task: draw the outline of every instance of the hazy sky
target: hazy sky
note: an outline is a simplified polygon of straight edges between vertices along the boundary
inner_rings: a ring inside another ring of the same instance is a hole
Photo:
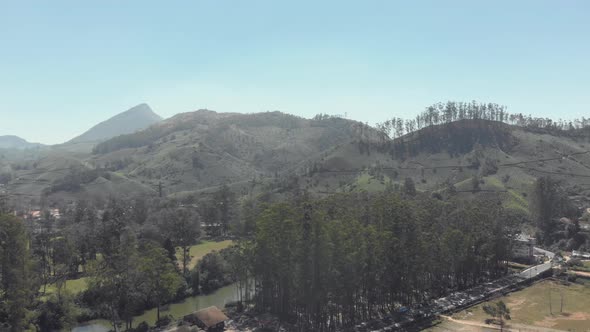
[[[164,117],[205,107],[222,112],[253,112],[277,110],[308,117],[317,113],[348,114],[349,118],[374,123],[393,116],[412,116],[431,103],[449,100],[475,100],[505,104],[511,111],[558,118],[590,116],[590,1],[360,1],[226,1],[222,0],[200,1],[104,1],[4,1],[0,0],[0,134],[15,134],[32,141],[60,144],[98,123],[143,101]]]

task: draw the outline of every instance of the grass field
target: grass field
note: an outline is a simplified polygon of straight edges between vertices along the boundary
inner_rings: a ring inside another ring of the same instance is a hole
[[[372,176],[365,172],[360,174],[352,184],[346,187],[348,190],[352,189],[357,191],[378,192],[385,190],[387,182],[392,180],[388,176],[384,175],[383,181],[380,180]]]
[[[67,280],[65,286],[64,290],[70,294],[75,295],[87,289],[87,283],[88,277],[83,277],[78,279]],[[46,297],[57,292],[57,288],[55,284],[52,284],[47,286],[45,295]]]
[[[200,244],[192,246],[190,250],[190,253],[192,257],[189,266],[190,268],[194,267],[201,258],[207,254],[215,250],[220,250],[229,247],[234,241],[229,240],[218,242],[206,241]],[[70,294],[75,295],[87,289],[87,284],[88,276],[77,279],[66,280],[65,290]],[[46,297],[57,292],[57,288],[55,284],[47,285],[45,296]],[[181,260],[181,253],[177,253],[177,257]]]
[[[512,323],[521,324],[565,330],[585,331],[590,329],[590,283],[585,285],[574,283],[566,286],[554,281],[545,281],[493,301],[503,300],[511,311]],[[484,303],[453,315],[454,319],[462,319],[473,321],[484,322],[486,318],[491,318],[482,310]],[[562,296],[563,298],[563,311],[560,312]]]
[[[583,261],[583,266],[576,266],[572,267],[573,270],[585,272],[590,272],[590,261]]]
[[[230,240],[224,240],[226,241],[215,242],[209,241],[205,241],[197,245],[192,246],[190,249],[191,260],[189,264],[189,269],[192,269],[202,257],[209,253],[213,251],[218,251],[228,247],[234,242]],[[177,253],[177,257],[180,262],[182,259],[182,251],[178,249]]]

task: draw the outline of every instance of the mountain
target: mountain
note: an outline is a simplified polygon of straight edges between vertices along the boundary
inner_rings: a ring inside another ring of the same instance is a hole
[[[121,135],[133,133],[146,128],[163,120],[160,116],[153,112],[147,104],[143,103],[132,108],[109,119],[96,125],[81,135],[69,141],[68,143],[76,143],[99,142]]]
[[[88,161],[98,167],[127,174],[131,178],[155,187],[161,181],[169,192],[191,191],[203,189],[225,183],[244,183],[254,179],[277,177],[282,174],[287,174],[314,158],[318,158],[337,146],[354,140],[363,123],[337,118],[318,120],[302,118],[279,112],[270,112],[253,114],[219,113],[207,110],[198,111],[180,114],[159,123],[143,131],[117,137],[99,144],[94,148],[94,156]],[[372,132],[376,137],[377,131],[370,129],[366,129],[367,135]]]
[[[31,143],[17,136],[11,135],[7,135],[3,136],[0,136],[0,149],[25,149],[41,147],[42,145],[38,143]]]
[[[50,201],[138,194],[156,195],[161,185],[164,194],[180,198],[200,197],[218,189],[221,184],[227,184],[235,193],[277,198],[303,191],[316,195],[356,191],[381,191],[403,186],[409,177],[418,190],[444,196],[451,193],[468,198],[482,195],[491,195],[516,212],[525,214],[528,210],[528,196],[536,178],[549,174],[562,181],[571,195],[583,199],[590,191],[590,131],[571,132],[534,129],[488,120],[463,120],[427,127],[391,140],[380,131],[362,123],[336,117],[323,116],[307,119],[279,112],[270,112],[253,114],[219,113],[207,109],[179,114],[139,131],[111,138],[95,145],[92,153],[54,149],[45,151],[43,157],[4,165],[4,171],[12,174],[14,190],[23,194],[47,193]]]

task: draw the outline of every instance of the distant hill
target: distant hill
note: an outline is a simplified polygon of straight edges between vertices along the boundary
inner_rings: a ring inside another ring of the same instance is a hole
[[[304,164],[309,160],[320,157],[339,145],[354,141],[359,134],[362,123],[339,118],[316,120],[303,118],[279,112],[270,112],[253,114],[219,113],[207,110],[179,114],[147,129],[133,134],[119,136],[99,144],[94,149],[95,157],[88,161],[98,167],[123,173],[146,184],[154,186],[161,181],[169,192],[198,190],[224,183],[246,182],[253,179],[271,178],[286,174]],[[378,135],[375,130],[367,127],[366,134]]]
[[[153,112],[147,104],[143,103],[132,108],[109,119],[96,125],[81,135],[69,141],[68,143],[77,143],[100,142],[121,135],[133,133],[137,131],[142,130],[162,120],[160,116]]]
[[[12,135],[6,135],[4,136],[0,136],[0,149],[25,149],[41,147],[42,145],[38,143],[31,143],[20,137]]]
[[[46,150],[42,157],[10,162],[4,169],[12,174],[14,191],[34,195],[44,191],[52,201],[85,197],[107,197],[111,195],[157,195],[160,185],[164,194],[180,198],[200,197],[218,189],[221,184],[228,184],[235,193],[252,197],[262,194],[270,200],[303,191],[316,195],[356,191],[381,191],[403,186],[407,178],[412,179],[417,189],[444,196],[452,193],[467,198],[484,195],[497,198],[514,211],[525,214],[528,210],[528,194],[535,179],[544,175],[550,175],[562,181],[572,195],[585,199],[590,193],[590,133],[583,131],[573,133],[526,128],[490,120],[461,120],[430,126],[390,140],[377,129],[362,123],[337,117],[323,116],[307,119],[279,112],[248,114],[228,113],[201,110],[180,114],[133,133],[122,135],[94,144],[93,153],[57,148]],[[474,188],[474,176],[479,184]]]

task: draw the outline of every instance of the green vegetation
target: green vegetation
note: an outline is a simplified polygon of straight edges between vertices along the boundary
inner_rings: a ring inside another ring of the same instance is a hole
[[[354,191],[358,192],[362,191],[371,192],[379,192],[384,191],[387,187],[389,183],[393,183],[391,179],[387,175],[373,176],[367,172],[363,172],[351,183],[347,185],[342,188],[342,192],[349,192]]]
[[[407,305],[423,302],[430,296],[437,297],[447,293],[451,289],[463,289],[485,280],[503,275],[508,270],[504,264],[508,256],[508,236],[511,232],[510,220],[500,205],[482,201],[469,203],[452,201],[445,202],[418,194],[414,199],[409,195],[402,197],[398,193],[360,194],[341,194],[319,201],[303,201],[293,204],[280,203],[269,206],[258,215],[255,240],[239,253],[242,262],[250,262],[246,275],[238,274],[238,281],[250,275],[257,280],[255,302],[258,308],[267,308],[284,320],[295,322],[302,330],[324,330],[329,320],[334,328],[344,328],[376,316],[382,308],[394,309],[394,304]]]
[[[65,281],[65,285],[63,286],[63,290],[72,295],[76,295],[86,290],[88,286],[89,277],[82,277],[78,279],[69,279]],[[50,284],[46,286],[45,296],[47,297],[51,295],[57,294],[58,288],[55,284]]]
[[[569,267],[573,270],[578,271],[586,272],[590,272],[590,261],[582,261],[576,258],[574,258],[569,260],[566,264]]]
[[[510,320],[511,318],[509,309],[504,302],[501,300],[493,304],[484,304],[482,308],[484,312],[494,318],[495,321],[498,321],[502,331],[505,324],[505,320]]]
[[[232,240],[225,240],[217,242],[211,241],[204,241],[201,243],[196,245],[190,246],[189,250],[190,258],[190,263],[187,265],[188,269],[193,269],[199,261],[206,255],[214,251],[219,251],[226,248],[230,246],[234,243]],[[182,253],[177,251],[177,259],[182,260]]]
[[[513,211],[521,213],[524,215],[529,215],[529,205],[527,200],[520,194],[518,194],[514,189],[509,189],[505,199],[504,200],[504,206],[508,209],[515,210]]]
[[[9,331],[22,331],[26,325],[26,319],[29,315],[34,296],[33,262],[28,245],[28,236],[23,223],[14,216],[1,214],[0,216],[0,323],[6,324]]]

